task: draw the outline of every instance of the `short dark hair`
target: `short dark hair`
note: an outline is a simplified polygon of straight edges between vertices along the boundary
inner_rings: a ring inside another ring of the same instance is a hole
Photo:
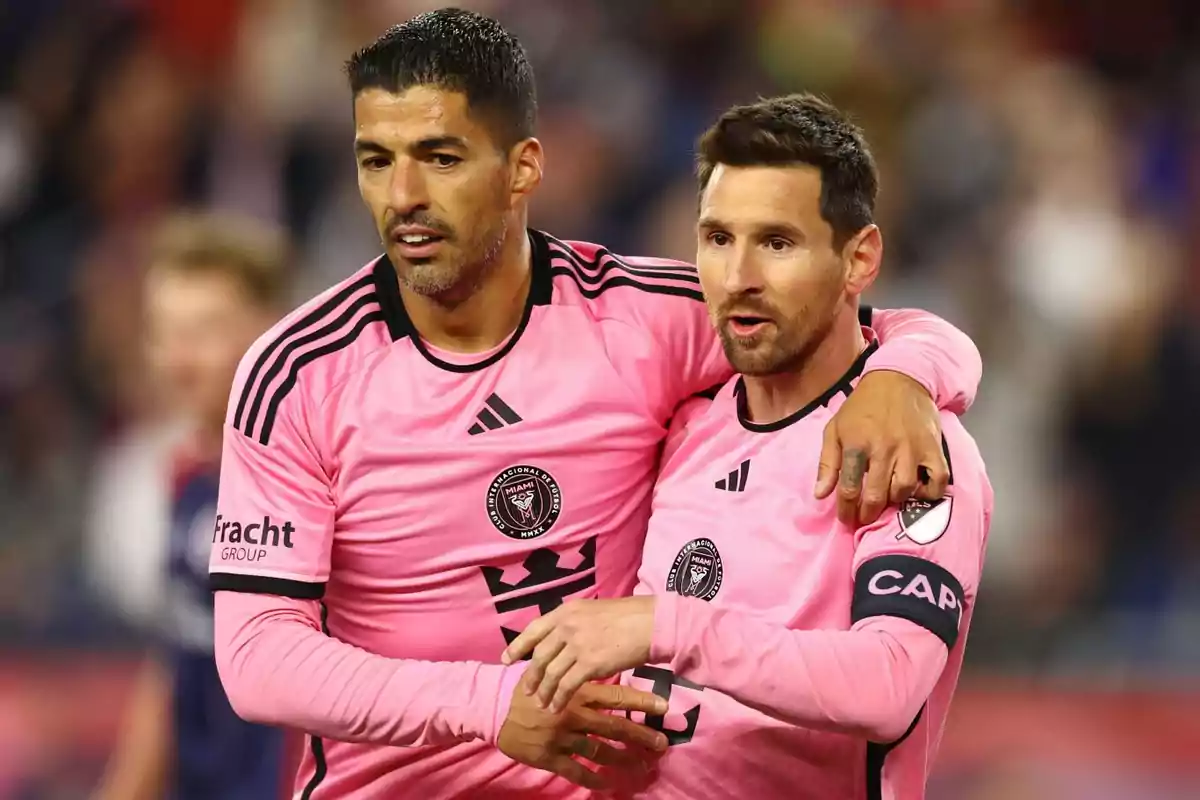
[[[878,187],[878,170],[862,131],[832,104],[811,94],[801,93],[764,99],[729,109],[700,137],[697,147],[697,169],[701,192],[706,187],[716,166],[720,164],[736,167],[810,165],[819,169],[821,176],[820,212],[833,229],[835,245],[840,246],[864,227],[872,223]]]
[[[456,8],[445,8],[418,15],[389,29],[375,41],[355,53],[345,65],[353,95],[369,88],[378,88],[393,93],[399,93],[415,85],[427,85],[465,94],[470,110],[481,112],[491,122],[499,144],[506,147],[533,135],[536,123],[537,101],[533,69],[521,43],[496,20],[478,13]]]

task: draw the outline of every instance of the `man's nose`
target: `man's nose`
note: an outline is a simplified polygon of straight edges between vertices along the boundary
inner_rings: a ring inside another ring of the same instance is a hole
[[[395,164],[389,186],[389,206],[396,215],[403,218],[417,211],[427,208],[429,204],[428,187],[421,165],[413,159],[402,159]]]
[[[723,287],[729,295],[755,293],[762,290],[762,272],[751,247],[736,247],[727,259]]]

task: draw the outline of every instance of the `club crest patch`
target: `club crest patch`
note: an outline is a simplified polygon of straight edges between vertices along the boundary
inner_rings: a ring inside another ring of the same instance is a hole
[[[948,495],[941,500],[932,502],[912,497],[902,505],[898,513],[898,519],[901,529],[895,539],[907,538],[918,544],[927,545],[937,541],[948,529],[952,511],[953,498]]]
[[[723,578],[723,566],[720,555],[714,543],[708,538],[698,538],[687,543],[677,555],[666,580],[666,589],[682,596],[694,597],[707,601],[713,599],[720,589]]]
[[[504,470],[491,483],[487,491],[486,504],[489,519],[497,530],[512,539],[527,540],[541,536],[551,529],[559,517],[562,505],[560,488],[554,478],[547,472],[539,468],[527,465],[517,465]]]

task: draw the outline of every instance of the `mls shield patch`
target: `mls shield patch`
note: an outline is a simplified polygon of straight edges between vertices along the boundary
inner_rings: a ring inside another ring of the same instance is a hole
[[[928,545],[939,539],[947,531],[951,517],[953,498],[948,495],[941,500],[932,502],[912,497],[902,505],[898,513],[898,519],[901,529],[895,539],[907,538],[921,545]]]

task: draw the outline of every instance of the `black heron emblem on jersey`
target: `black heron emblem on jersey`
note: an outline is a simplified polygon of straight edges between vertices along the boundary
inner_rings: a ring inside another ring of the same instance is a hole
[[[561,492],[557,483],[549,473],[537,467],[526,465],[517,465],[504,470],[491,483],[487,491],[486,504],[489,518],[496,529],[510,538],[521,540],[533,539],[546,533],[556,523],[561,511]]]
[[[723,578],[723,566],[720,555],[714,543],[708,538],[698,538],[687,543],[677,555],[666,580],[666,589],[683,596],[695,597],[708,601],[715,597],[721,586]]]

